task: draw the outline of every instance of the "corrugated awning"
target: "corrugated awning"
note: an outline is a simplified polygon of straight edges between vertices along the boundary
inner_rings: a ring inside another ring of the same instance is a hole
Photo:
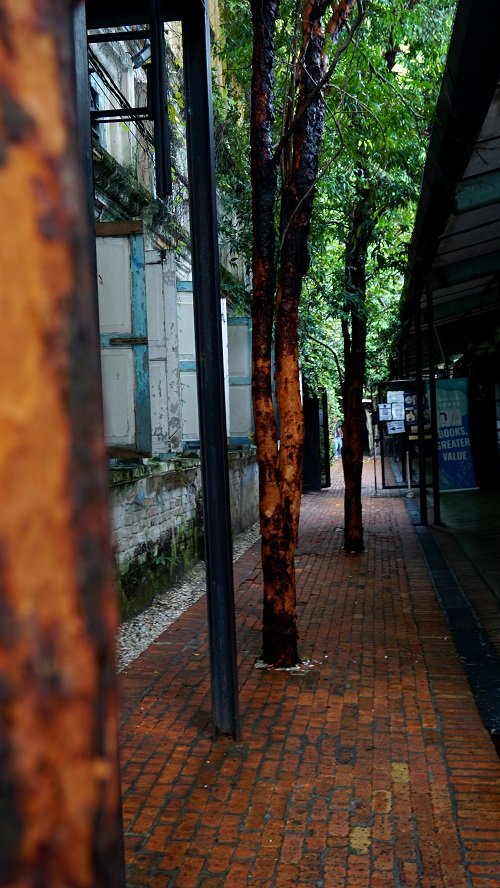
[[[449,364],[468,351],[477,351],[498,340],[500,319],[500,55],[500,5],[497,0],[482,0],[481,5],[467,0],[458,3],[455,23],[425,167],[402,302],[403,344],[407,352],[410,373],[415,371],[415,304],[420,300],[423,338],[423,366],[427,368],[427,291],[432,292],[437,361]]]

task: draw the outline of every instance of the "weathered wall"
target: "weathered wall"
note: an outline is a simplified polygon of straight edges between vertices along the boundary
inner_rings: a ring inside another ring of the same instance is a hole
[[[193,564],[203,553],[202,498],[200,461],[197,457],[176,456],[167,462],[150,462],[146,465],[129,468],[112,468],[111,473],[111,505],[114,541],[123,616],[127,617],[148,605],[156,592],[165,587],[172,576]],[[258,485],[256,457],[253,447],[229,453],[229,473],[232,529],[234,534],[238,534],[253,524],[258,518]]]
[[[258,520],[258,467],[254,448],[245,448],[241,450],[234,450],[229,453],[229,472],[231,520],[233,535],[244,531]]]

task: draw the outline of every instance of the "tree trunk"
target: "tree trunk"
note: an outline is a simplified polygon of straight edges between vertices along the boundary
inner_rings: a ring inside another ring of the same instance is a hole
[[[264,588],[263,621],[263,657],[266,662],[281,664],[296,659],[296,626],[295,609],[285,597],[290,584],[290,568],[287,545],[282,536],[282,516],[278,469],[278,438],[273,399],[272,372],[272,347],[274,320],[276,279],[275,214],[277,179],[277,167],[272,150],[273,93],[274,81],[274,34],[280,0],[264,4],[257,0],[252,2],[253,44],[251,123],[251,154],[253,245],[252,346],[252,391],[259,474],[260,521]]]
[[[350,301],[350,332],[347,319],[342,320],[344,343],[345,376],[343,392],[344,419],[342,453],[345,486],[344,505],[344,548],[351,553],[360,553],[364,548],[361,493],[363,459],[363,433],[364,415],[362,404],[366,356],[366,255],[372,227],[368,190],[363,190],[360,194],[351,216],[351,226],[346,249],[346,265],[345,274],[346,288]]]
[[[297,77],[291,80],[299,89],[293,122],[282,143],[282,190],[281,195],[279,272],[276,266],[275,238],[276,234],[275,218],[278,157],[274,156],[272,148],[274,32],[279,5],[278,0],[251,0],[254,40],[251,115],[251,161],[254,242],[252,315],[253,321],[253,399],[260,488],[260,517],[264,587],[263,628],[263,660],[269,664],[286,668],[299,662],[296,604],[295,554],[300,513],[304,427],[300,390],[298,358],[298,311],[303,278],[309,266],[308,239],[325,113],[323,89],[318,87],[326,72],[322,18],[329,3],[306,0],[302,3],[302,45]],[[341,0],[330,23],[330,32],[334,37],[353,8],[353,0]],[[275,330],[275,390],[279,424],[279,441],[272,394],[272,355],[273,323]]]
[[[117,748],[117,710],[114,648],[117,614],[107,502],[108,487],[102,425],[97,325],[75,114],[72,54],[73,3],[20,3],[0,1],[3,127],[0,139],[0,211],[3,220],[1,258],[4,299],[0,335],[0,484],[9,499],[2,511],[0,531],[0,885],[10,888],[110,888],[123,884]]]

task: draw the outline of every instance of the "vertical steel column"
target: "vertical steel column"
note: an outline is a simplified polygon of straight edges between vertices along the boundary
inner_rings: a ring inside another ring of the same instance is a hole
[[[425,526],[428,524],[427,494],[425,452],[425,438],[423,408],[424,402],[424,391],[422,357],[421,305],[420,290],[417,286],[415,293],[415,311],[414,315],[415,327],[415,342],[417,413],[418,438],[419,452],[419,485],[420,507],[420,516],[421,524]]]
[[[76,106],[80,153],[83,167],[83,179],[86,201],[86,212],[89,240],[89,251],[94,269],[96,264],[95,235],[95,208],[90,107],[89,70],[87,32],[85,4],[77,4],[74,9],[73,20],[75,64],[75,80]],[[96,279],[95,290],[95,307],[96,329],[98,329],[98,314],[97,283]]]
[[[382,484],[382,488],[386,489],[385,459],[384,435],[382,425],[380,422],[380,433],[379,437],[380,443],[381,468]]]
[[[330,454],[330,445],[328,421],[328,399],[326,390],[322,390],[323,427],[323,442],[325,458],[325,486],[329,489],[331,486],[331,477]]]
[[[196,353],[204,508],[204,518],[210,656],[214,731],[239,738],[239,718],[231,532],[221,326],[220,283],[215,184],[215,175],[208,15],[202,0],[190,4],[189,12],[183,19],[184,62],[187,99],[187,133]]]
[[[82,178],[84,197],[86,208],[86,219],[82,216],[82,227],[86,222],[87,238],[87,251],[90,274],[88,312],[93,318],[95,334],[98,338],[99,328],[95,216],[95,199],[90,106],[89,71],[86,12],[84,2],[74,7],[73,24],[75,78],[75,91],[79,154],[82,167]],[[125,888],[126,883],[123,815],[121,795],[121,783],[118,738],[117,745],[118,752],[115,764],[115,777],[119,791],[116,814],[116,840],[114,878],[113,888]],[[95,396],[99,403],[99,414],[103,415],[102,394],[102,371],[99,347],[93,357],[98,367],[99,385]]]
[[[2,284],[2,321],[0,333],[0,485],[10,498],[0,517],[0,781],[2,788],[0,851],[2,884],[81,886],[87,888],[114,888],[121,884],[119,794],[117,775],[117,710],[114,641],[118,621],[108,508],[108,483],[102,423],[98,336],[95,320],[94,289],[76,122],[73,44],[73,1],[56,4],[57,14],[42,13],[38,4],[0,1],[2,106],[0,165],[0,272]]]
[[[147,73],[150,78],[152,113],[153,111],[157,195],[162,199],[172,193],[170,139],[167,111],[167,74],[164,29],[164,23],[160,0],[149,0],[148,8],[149,12],[151,51],[151,64]]]
[[[441,525],[440,493],[439,476],[438,451],[437,403],[436,392],[435,363],[434,317],[433,294],[428,282],[426,288],[426,301],[428,324],[429,381],[432,443],[432,467],[433,489],[433,508],[434,514],[433,523],[436,525]]]

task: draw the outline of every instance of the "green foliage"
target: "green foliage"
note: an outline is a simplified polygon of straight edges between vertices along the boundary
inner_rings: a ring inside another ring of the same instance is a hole
[[[302,309],[302,366],[316,366],[315,375],[323,385],[327,376],[338,391],[337,372],[334,363],[327,372],[328,358],[319,361],[317,346],[312,346],[307,334],[313,324],[318,338],[333,347],[342,363],[341,323],[350,321],[351,312],[361,311],[368,321],[366,387],[367,391],[388,374],[398,326],[398,307],[425,154],[446,53],[455,1],[422,0],[413,5],[404,0],[373,0],[368,5],[368,13],[353,42],[338,64],[327,91],[328,123],[322,154],[323,175],[318,183],[310,243],[311,262]],[[366,257],[367,301],[357,301],[357,293],[345,289],[346,246],[351,226],[353,209],[362,189],[369,195],[371,211],[368,253]]]
[[[251,294],[245,285],[235,274],[231,274],[223,267],[221,267],[221,286],[222,292],[227,301],[231,317],[248,317],[250,314],[250,302]]]
[[[213,80],[213,94],[215,125],[215,151],[217,182],[220,201],[219,225],[221,240],[235,269],[238,262],[243,262],[246,271],[250,271],[252,250],[251,225],[251,192],[249,171],[250,163],[249,121],[248,116],[251,70],[252,34],[249,3],[239,0],[226,0],[221,5],[221,19],[224,38],[214,49],[217,63],[221,65],[224,75],[222,85],[216,76]],[[248,301],[236,280],[232,285],[227,275],[224,282],[225,292],[239,308]]]
[[[340,383],[334,352],[342,371],[344,350],[341,327],[360,306],[368,321],[366,391],[388,374],[398,322],[398,307],[423,165],[446,54],[456,0],[366,0],[367,15],[349,47],[341,57],[326,90],[327,118],[310,238],[311,267],[304,283],[300,320],[302,368],[313,391],[326,387],[332,400],[340,404]],[[217,172],[222,204],[221,233],[231,256],[243,258],[248,270],[251,262],[251,198],[249,168],[249,97],[251,77],[252,32],[249,0],[223,0],[221,11],[224,40],[216,49],[224,71],[224,86],[215,88]],[[356,293],[345,290],[346,244],[350,229],[352,211],[360,188],[368,190],[371,205],[370,240],[366,261],[367,283],[366,303],[360,304]],[[276,99],[274,140],[277,145],[283,132],[289,84],[296,59],[296,0],[282,0],[275,44]],[[241,285],[231,283],[228,275],[224,285],[237,313],[247,313],[247,295]],[[332,59],[338,47],[332,46],[330,52]]]

